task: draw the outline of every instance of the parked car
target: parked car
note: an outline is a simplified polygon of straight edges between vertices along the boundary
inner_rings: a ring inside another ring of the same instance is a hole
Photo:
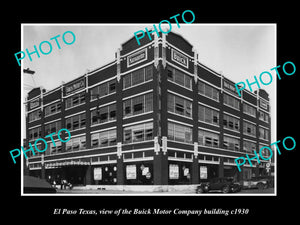
[[[24,188],[24,193],[56,193],[56,189],[49,184],[45,179],[40,179],[36,177],[28,176],[24,176],[24,184],[23,182]]]
[[[264,189],[265,189],[272,185],[271,184],[270,180],[266,177],[253,177],[253,178],[246,180],[243,181],[243,187],[244,189],[249,188],[249,189],[252,188],[257,188],[261,190]]]
[[[231,177],[224,177],[220,178],[214,178],[208,181],[209,182],[200,183],[200,184],[196,189],[196,193],[204,193],[212,191],[220,191],[224,193],[234,192],[238,192],[241,190],[241,186],[238,182],[234,182],[234,179]]]

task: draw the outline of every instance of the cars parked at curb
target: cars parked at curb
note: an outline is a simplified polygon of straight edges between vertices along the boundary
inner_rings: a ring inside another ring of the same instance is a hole
[[[261,190],[270,187],[274,186],[272,184],[272,180],[270,178],[266,177],[254,177],[250,179],[248,179],[243,181],[243,188],[246,189],[257,188]]]
[[[230,193],[238,192],[241,190],[242,186],[238,182],[234,182],[234,178],[230,177],[222,177],[220,178],[214,178],[210,180],[207,182],[200,183],[196,188],[196,193],[205,193],[213,191],[219,191],[225,193]]]

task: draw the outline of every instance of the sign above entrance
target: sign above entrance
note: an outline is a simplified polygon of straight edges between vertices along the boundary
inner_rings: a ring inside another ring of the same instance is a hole
[[[51,163],[45,163],[45,167],[48,168],[57,168],[65,166],[69,166],[84,165],[90,165],[90,162],[80,161],[82,160],[72,160],[68,161],[70,160],[66,160],[64,161],[57,162]]]
[[[171,57],[172,61],[176,62],[176,63],[180,64],[180,65],[185,67],[188,68],[188,57],[184,56],[183,54],[179,52],[174,49],[171,49]]]

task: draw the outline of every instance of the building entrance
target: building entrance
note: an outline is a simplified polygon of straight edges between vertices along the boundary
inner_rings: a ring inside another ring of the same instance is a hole
[[[61,180],[65,179],[73,185],[78,186],[87,184],[86,183],[86,174],[88,166],[78,165],[71,165],[66,166],[63,166],[58,168],[46,169],[46,179],[52,184],[54,180],[58,185],[61,184]]]

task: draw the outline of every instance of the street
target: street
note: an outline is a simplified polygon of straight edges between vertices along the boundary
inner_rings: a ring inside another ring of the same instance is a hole
[[[107,190],[103,190],[77,189],[73,189],[71,190],[67,189],[65,190],[57,189],[57,194],[64,194],[62,195],[68,194],[77,195],[75,194],[82,195],[98,195],[96,194],[103,195],[186,195],[201,195],[205,196],[206,195],[216,194],[223,195],[223,193],[219,192],[212,192],[200,194],[196,194],[195,192],[189,191],[179,191],[159,192],[147,192],[127,191]],[[255,189],[244,189],[239,192],[235,193],[229,193],[229,195],[241,195],[246,194],[244,195],[251,194],[274,194],[274,188],[268,188],[263,190]]]

